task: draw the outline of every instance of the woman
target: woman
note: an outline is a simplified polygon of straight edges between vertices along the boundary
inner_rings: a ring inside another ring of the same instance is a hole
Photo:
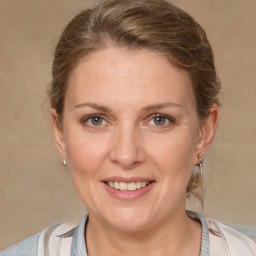
[[[211,145],[218,123],[220,83],[217,79],[211,47],[203,30],[187,13],[162,0],[108,0],[92,10],[84,10],[70,22],[63,33],[56,48],[52,70],[53,79],[49,93],[51,104],[51,114],[56,144],[63,159],[63,164],[69,167],[74,186],[79,196],[88,209],[88,214],[75,229],[66,225],[55,225],[7,250],[0,255],[189,255],[193,256],[220,255],[256,255],[256,245],[248,238],[224,225],[209,219],[204,219],[200,214],[186,211],[186,197],[195,196],[202,202],[202,191],[203,159]]]

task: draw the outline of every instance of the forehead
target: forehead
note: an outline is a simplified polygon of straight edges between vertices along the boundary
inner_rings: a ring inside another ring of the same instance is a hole
[[[112,48],[109,48],[97,51],[84,58],[74,69],[71,75],[68,86],[67,95],[67,100],[72,104],[74,104],[88,99],[103,102],[108,100],[114,103],[124,103],[132,101],[135,104],[143,103],[148,104],[156,101],[179,101],[176,103],[188,104],[193,105],[195,100],[189,73],[187,71],[176,66],[169,61],[167,57],[159,53],[143,50],[132,51],[128,50]]]

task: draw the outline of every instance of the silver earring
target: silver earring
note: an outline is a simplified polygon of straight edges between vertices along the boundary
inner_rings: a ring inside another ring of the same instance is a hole
[[[198,156],[199,160],[199,169],[202,176],[203,173],[203,160],[201,152]]]
[[[63,166],[66,166],[67,164],[65,158],[63,161]]]

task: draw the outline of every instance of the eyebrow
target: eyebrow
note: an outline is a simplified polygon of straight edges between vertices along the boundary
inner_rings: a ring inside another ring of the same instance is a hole
[[[176,107],[183,108],[183,105],[176,103],[170,102],[166,102],[168,103],[164,103],[156,104],[144,107],[142,110],[146,112],[154,110],[155,110],[171,107]]]
[[[180,104],[171,102],[165,102],[167,103],[162,103],[150,105],[143,108],[142,111],[143,112],[147,112],[160,109],[171,107],[175,107],[184,108],[184,106]],[[73,109],[81,108],[84,107],[88,107],[104,112],[111,112],[113,111],[109,108],[105,106],[95,103],[85,102],[87,103],[83,103],[76,105],[75,105]]]
[[[90,107],[103,112],[111,112],[111,110],[107,107],[94,103],[93,103],[87,102],[89,103],[83,103],[76,105],[75,105],[73,109],[75,109],[83,107]]]

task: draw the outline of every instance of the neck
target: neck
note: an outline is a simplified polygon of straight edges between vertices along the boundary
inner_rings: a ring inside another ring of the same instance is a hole
[[[181,256],[185,255],[200,256],[201,233],[201,225],[188,217],[184,211],[175,216],[169,217],[152,227],[139,231],[128,231],[116,230],[115,228],[107,226],[90,216],[86,231],[86,241],[88,254],[89,256],[100,255],[108,256],[112,255],[127,256],[131,255],[134,256],[149,255],[147,256],[155,255],[177,255]]]

